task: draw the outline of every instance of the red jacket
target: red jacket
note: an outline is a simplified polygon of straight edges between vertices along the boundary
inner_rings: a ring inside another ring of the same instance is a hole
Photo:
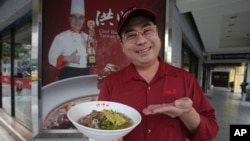
[[[99,95],[99,100],[105,100],[119,102],[132,106],[140,112],[142,116],[142,122],[130,133],[123,138],[123,141],[186,141],[186,137],[193,141],[212,141],[218,133],[218,126],[215,115],[214,109],[203,92],[196,80],[191,74],[179,68],[174,67],[160,60],[160,65],[158,71],[149,85],[136,71],[132,64],[118,72],[112,74],[105,79]],[[150,104],[170,103],[181,97],[189,97],[193,102],[193,106],[200,115],[201,119],[201,122],[195,134],[190,134],[179,118],[172,118],[161,114],[145,116],[141,111]]]

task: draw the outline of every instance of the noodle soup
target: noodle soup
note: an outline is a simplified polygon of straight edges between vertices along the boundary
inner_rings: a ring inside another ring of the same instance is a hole
[[[102,111],[98,111],[94,110],[89,114],[83,117],[78,120],[78,123],[84,126],[90,127],[91,128],[107,130],[113,130],[126,128],[132,126],[133,124],[132,120],[125,115],[125,114],[112,110],[103,109]]]

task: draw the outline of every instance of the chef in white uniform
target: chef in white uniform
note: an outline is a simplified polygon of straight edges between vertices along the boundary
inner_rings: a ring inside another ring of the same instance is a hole
[[[81,31],[84,23],[85,21],[85,15],[84,0],[72,0],[71,5],[70,15],[69,17],[70,29],[63,32],[57,35],[54,39],[51,45],[48,56],[49,63],[53,66],[59,70],[60,70],[59,79],[63,79],[76,76],[84,75],[88,75],[89,73],[89,69],[87,66],[87,60],[86,43],[88,38],[87,34]]]

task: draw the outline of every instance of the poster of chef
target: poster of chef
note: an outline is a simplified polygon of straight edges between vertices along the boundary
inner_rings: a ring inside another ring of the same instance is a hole
[[[67,118],[66,114],[68,109],[75,104],[96,99],[99,91],[98,77],[101,77],[101,74],[106,75],[122,68],[129,64],[129,62],[122,51],[117,32],[117,24],[123,11],[132,6],[148,8],[156,12],[159,32],[161,38],[164,39],[165,14],[166,8],[165,0],[158,0],[157,2],[154,0],[119,0],[43,0],[42,5],[42,75],[41,110],[43,126],[44,129],[70,129],[74,127]]]

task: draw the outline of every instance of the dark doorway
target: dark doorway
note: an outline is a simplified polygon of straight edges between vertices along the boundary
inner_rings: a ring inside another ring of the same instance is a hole
[[[212,85],[216,86],[217,87],[228,87],[229,77],[229,72],[213,72],[212,75]]]

